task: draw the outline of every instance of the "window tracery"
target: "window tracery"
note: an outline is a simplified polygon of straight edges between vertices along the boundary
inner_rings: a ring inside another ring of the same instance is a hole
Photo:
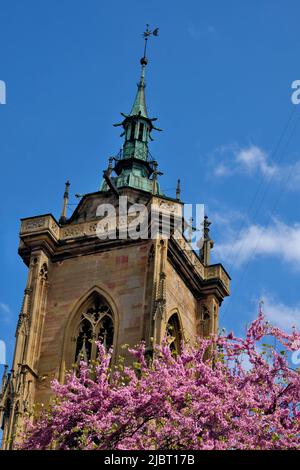
[[[77,331],[75,357],[75,363],[78,364],[82,360],[86,362],[97,359],[97,347],[94,341],[100,341],[104,346],[107,351],[110,349],[113,343],[114,329],[113,315],[110,308],[102,298],[97,297],[81,315],[80,322]]]
[[[171,351],[177,354],[180,350],[181,342],[181,334],[179,321],[178,316],[175,312],[169,319],[166,328],[166,333]]]

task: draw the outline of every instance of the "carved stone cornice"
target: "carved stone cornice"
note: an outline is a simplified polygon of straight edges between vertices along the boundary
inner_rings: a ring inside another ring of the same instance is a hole
[[[28,265],[32,250],[40,249],[54,262],[68,258],[116,249],[126,245],[143,244],[150,240],[151,230],[153,226],[153,220],[148,218],[148,238],[135,240],[118,238],[118,226],[117,228],[117,238],[102,240],[97,237],[97,226],[100,219],[94,218],[81,222],[77,222],[71,217],[72,222],[60,226],[54,217],[50,214],[23,219],[21,225],[19,253]],[[172,235],[169,241],[168,257],[175,268],[197,298],[201,298],[205,294],[214,293],[221,302],[225,296],[229,296],[230,288],[230,278],[221,264],[204,266],[197,254],[192,250],[187,240],[183,237],[177,238]],[[163,197],[154,196],[149,198],[149,194],[147,204],[149,211],[164,213],[176,219],[180,220],[182,216],[182,203]],[[96,193],[90,196],[96,200],[102,194]],[[135,218],[129,215],[127,219]]]
[[[171,238],[168,247],[168,259],[197,299],[199,299],[210,294],[214,294],[221,303],[224,298],[230,294],[230,278],[229,276],[221,264],[206,266],[203,265],[195,252],[190,249],[188,243],[183,239],[177,239]]]

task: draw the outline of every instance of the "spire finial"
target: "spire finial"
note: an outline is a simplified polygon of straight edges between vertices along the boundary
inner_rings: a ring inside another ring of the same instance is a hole
[[[149,24],[147,24],[146,29],[143,34],[144,40],[144,51],[143,56],[140,61],[142,67],[140,80],[138,84],[138,89],[132,109],[129,115],[138,115],[144,117],[148,117],[147,113],[145,95],[145,69],[148,62],[148,58],[146,57],[147,49],[147,44],[150,36],[158,36],[158,28],[155,28],[152,32],[149,28]]]
[[[2,391],[3,391],[7,381],[8,373],[7,375],[8,365],[6,364],[5,363],[4,368],[2,379]]]
[[[211,222],[209,220],[207,215],[205,215],[204,218],[204,239],[206,240],[210,240],[210,236],[209,235]]]
[[[152,191],[153,195],[157,195],[158,193],[158,184],[157,179],[158,181],[158,176],[163,175],[163,173],[159,171],[158,170],[158,165],[157,161],[154,160],[152,163],[153,165],[153,169],[152,186]]]
[[[63,206],[61,216],[59,220],[60,223],[65,223],[67,219],[67,208],[69,197],[69,191],[70,183],[68,179],[65,184],[65,190],[63,198]]]
[[[263,309],[264,301],[262,298],[259,302],[259,314],[262,315],[263,315]]]
[[[114,158],[115,157],[109,157],[109,161],[108,165],[107,172],[109,175],[110,176],[113,170],[113,164],[112,166]]]
[[[211,223],[209,220],[207,215],[204,216],[203,227],[203,245],[200,251],[200,256],[202,263],[206,266],[210,264],[210,252],[214,245],[213,241],[210,237],[210,227]]]
[[[159,28],[155,28],[155,29],[151,31],[149,27],[149,24],[146,24],[146,29],[143,33],[144,41],[144,51],[143,56],[140,61],[142,65],[142,67],[146,66],[148,62],[148,60],[146,56],[147,48],[147,44],[148,40],[151,35],[156,36],[158,36]]]
[[[176,190],[176,200],[180,201],[181,190],[181,186],[180,184],[181,182],[179,178],[178,180]]]

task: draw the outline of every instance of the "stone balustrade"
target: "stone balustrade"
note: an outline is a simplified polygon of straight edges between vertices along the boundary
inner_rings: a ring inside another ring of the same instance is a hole
[[[50,214],[24,219],[22,219],[21,222],[20,236],[35,234],[45,232],[49,232],[57,241],[60,237],[60,228],[53,216]]]

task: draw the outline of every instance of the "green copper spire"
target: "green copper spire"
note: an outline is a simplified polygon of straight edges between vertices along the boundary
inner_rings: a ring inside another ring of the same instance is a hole
[[[132,109],[131,108],[130,116],[136,116],[138,115],[142,117],[148,118],[145,95],[145,70],[147,63],[147,59],[144,57],[141,59],[142,69],[140,80],[138,84],[138,88]]]
[[[126,187],[132,187],[156,194],[160,194],[159,184],[156,180],[157,176],[161,172],[157,172],[157,164],[150,155],[148,147],[149,140],[153,140],[151,134],[152,130],[162,130],[154,127],[153,122],[157,118],[149,118],[146,107],[145,90],[145,70],[148,63],[146,52],[148,39],[151,35],[158,36],[158,28],[152,31],[149,28],[148,24],[144,35],[145,43],[144,50],[144,54],[140,61],[141,65],[141,74],[135,99],[131,111],[128,115],[121,113],[124,119],[121,123],[115,124],[115,126],[123,126],[124,132],[120,135],[125,137],[123,147],[116,159],[115,157],[116,164],[113,170],[117,175],[117,177],[110,176],[110,181],[103,182],[102,186],[102,190],[108,189],[109,186],[114,187],[108,183],[112,182],[115,188]],[[152,180],[155,179],[155,184]]]

